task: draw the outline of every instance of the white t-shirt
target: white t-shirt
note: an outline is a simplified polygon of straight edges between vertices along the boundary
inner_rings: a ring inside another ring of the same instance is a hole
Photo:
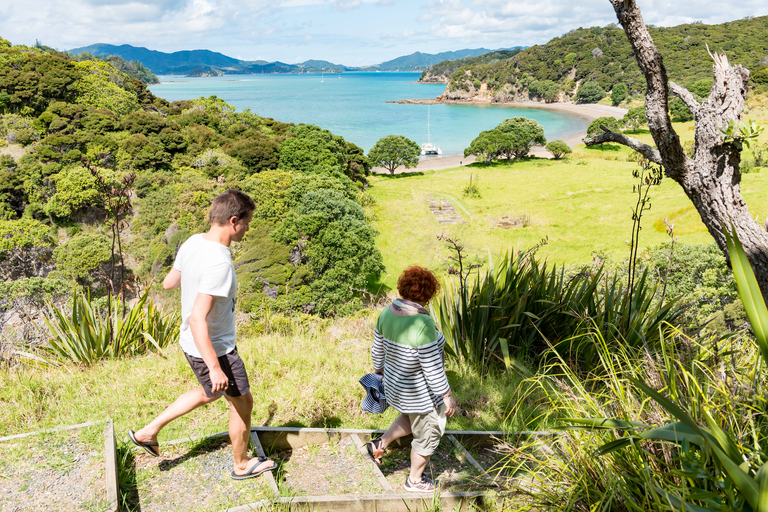
[[[219,243],[205,240],[202,234],[197,234],[190,237],[180,248],[175,260],[173,267],[181,272],[181,288],[182,322],[180,330],[180,343],[183,350],[189,355],[200,358],[201,356],[195,344],[188,321],[198,292],[214,296],[213,306],[207,317],[208,330],[216,356],[222,356],[235,348],[236,339],[235,320],[235,298],[237,287],[237,282],[229,248]]]

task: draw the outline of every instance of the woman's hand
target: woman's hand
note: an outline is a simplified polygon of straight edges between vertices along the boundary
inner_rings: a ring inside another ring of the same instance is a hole
[[[450,392],[447,394],[443,395],[443,399],[446,410],[445,412],[446,416],[451,417],[455,414],[456,410],[456,405],[455,403]]]

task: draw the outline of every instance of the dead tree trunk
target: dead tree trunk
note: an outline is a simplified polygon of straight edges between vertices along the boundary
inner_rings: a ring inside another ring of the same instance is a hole
[[[724,222],[729,228],[732,222],[749,258],[764,297],[768,299],[768,234],[751,216],[740,192],[740,150],[732,141],[726,142],[719,127],[726,128],[731,120],[740,122],[746,96],[749,71],[741,66],[731,66],[725,55],[713,54],[714,84],[707,99],[699,104],[690,92],[681,86],[668,81],[665,67],[634,0],[610,0],[633,49],[638,63],[647,80],[646,112],[649,128],[658,150],[628,136],[607,131],[596,137],[584,139],[587,146],[608,142],[617,142],[636,150],[649,160],[664,167],[665,175],[679,184],[693,203],[706,227],[730,262],[722,226]],[[693,114],[695,123],[695,147],[693,159],[687,156],[671,123],[668,111],[668,90],[685,102]]]

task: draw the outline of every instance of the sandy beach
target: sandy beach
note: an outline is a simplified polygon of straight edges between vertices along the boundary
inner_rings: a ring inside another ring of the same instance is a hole
[[[530,108],[555,110],[578,116],[590,121],[602,116],[613,116],[621,119],[626,113],[626,109],[607,105],[593,104],[559,103],[517,102],[519,103],[501,103],[496,105],[518,108]],[[446,169],[470,164],[475,161],[475,156],[465,157],[457,155],[454,156],[434,156],[422,157],[419,163],[416,167],[408,169],[401,167],[397,168],[396,173],[409,172],[419,172]],[[587,133],[575,133],[562,140],[572,148],[582,142]],[[544,147],[536,147],[532,149],[531,154],[539,157],[552,158]],[[385,168],[376,167],[371,170],[375,173],[389,173]]]

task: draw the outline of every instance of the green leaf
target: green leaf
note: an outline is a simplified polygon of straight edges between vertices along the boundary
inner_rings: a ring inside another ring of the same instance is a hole
[[[733,236],[723,227],[729,252],[733,272],[740,296],[762,354],[764,361],[768,363],[768,310],[746,253],[737,235],[733,222],[731,222],[731,232]]]
[[[586,426],[592,429],[629,429],[648,428],[649,426],[642,423],[624,420],[605,418],[563,418],[563,421],[574,423]]]
[[[602,456],[626,447],[630,445],[634,437],[625,437],[610,442],[603,445],[598,448],[597,453]]]
[[[757,476],[757,481],[759,488],[759,496],[758,505],[756,509],[757,512],[768,512],[768,462],[759,469]]]

